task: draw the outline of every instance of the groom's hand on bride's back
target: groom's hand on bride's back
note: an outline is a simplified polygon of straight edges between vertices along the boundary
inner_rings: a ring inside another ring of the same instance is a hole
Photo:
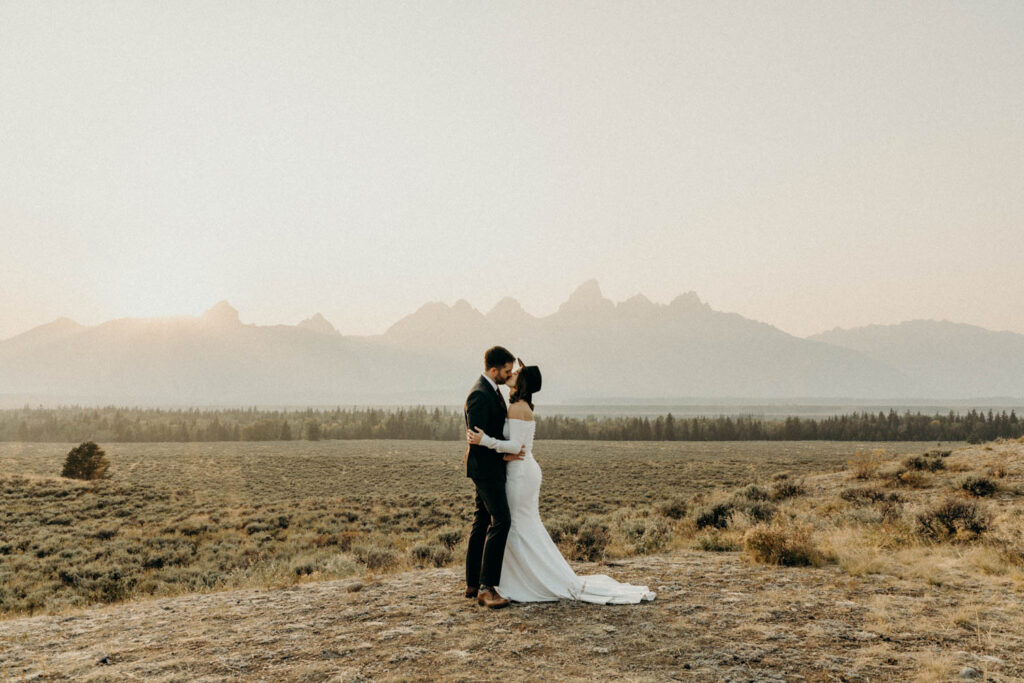
[[[521,460],[525,458],[525,445],[522,445],[518,454],[504,454],[503,458],[506,462],[516,460]]]

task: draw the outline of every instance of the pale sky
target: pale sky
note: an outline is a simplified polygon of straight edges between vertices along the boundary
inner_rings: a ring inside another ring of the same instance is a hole
[[[833,328],[925,318],[947,319],[1024,333],[1024,5],[1020,2],[478,2],[47,2],[0,0],[0,340],[64,315],[89,325],[115,318],[197,315],[223,298],[239,309],[243,323],[293,324],[320,311],[345,334],[378,333],[425,302],[464,299],[484,311],[511,295],[537,316],[551,313],[579,284],[594,277],[616,302],[639,292],[660,303],[691,289],[714,307],[768,322],[800,337]]]

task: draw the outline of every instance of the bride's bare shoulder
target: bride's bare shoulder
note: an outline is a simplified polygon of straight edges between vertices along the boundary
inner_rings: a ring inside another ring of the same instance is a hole
[[[513,419],[532,421],[533,419],[533,413],[528,403],[525,401],[520,400],[510,405],[508,409],[508,418]]]

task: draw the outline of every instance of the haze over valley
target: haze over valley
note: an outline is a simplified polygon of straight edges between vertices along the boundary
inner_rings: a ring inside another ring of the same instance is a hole
[[[712,308],[693,292],[682,293],[666,304],[656,304],[641,294],[616,303],[605,297],[595,279],[580,285],[553,314],[538,318],[510,297],[483,313],[463,298],[451,305],[431,301],[376,336],[343,335],[319,313],[295,325],[245,325],[239,312],[224,300],[198,316],[170,318],[123,318],[88,327],[64,317],[0,342],[0,399],[8,408],[25,404],[228,405],[432,404],[457,405],[482,366],[482,351],[493,344],[504,344],[529,364],[541,365],[545,379],[542,403],[571,405],[717,402],[725,404],[832,403],[848,406],[893,401],[902,404],[967,401],[1012,402],[1024,395],[1024,335],[945,321],[916,321],[830,332],[800,339],[769,324]]]

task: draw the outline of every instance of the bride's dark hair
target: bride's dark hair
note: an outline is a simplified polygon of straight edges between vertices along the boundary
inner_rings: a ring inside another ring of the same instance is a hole
[[[517,359],[520,365],[520,369],[517,377],[515,386],[510,390],[510,405],[516,401],[523,400],[529,405],[531,410],[535,409],[532,400],[532,395],[540,390],[541,386],[541,374],[538,366],[526,366],[521,359]]]

